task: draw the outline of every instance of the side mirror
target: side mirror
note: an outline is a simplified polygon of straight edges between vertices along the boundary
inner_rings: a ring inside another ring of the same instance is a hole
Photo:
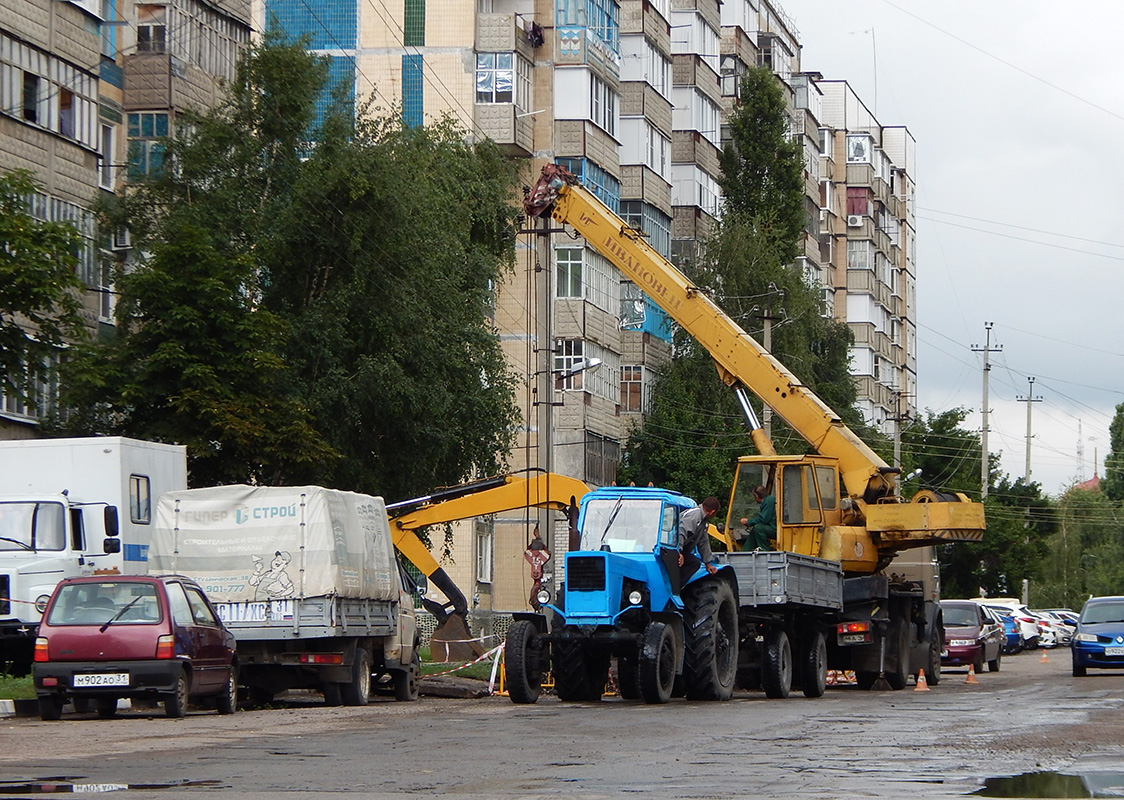
[[[119,519],[117,506],[105,506],[104,513],[104,528],[106,537],[115,537],[119,535]]]
[[[121,552],[121,539],[114,537],[108,537],[103,540],[103,552],[106,554],[116,554]]]

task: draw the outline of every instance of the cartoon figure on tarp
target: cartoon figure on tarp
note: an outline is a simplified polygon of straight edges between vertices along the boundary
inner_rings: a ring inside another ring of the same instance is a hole
[[[267,570],[263,557],[256,555],[251,556],[255,564],[255,569],[248,581],[250,585],[257,587],[254,600],[271,600],[292,597],[294,590],[294,584],[287,573],[286,568],[291,560],[291,556],[288,552],[276,551]]]
[[[538,611],[541,607],[537,597],[538,593],[542,587],[543,569],[545,564],[551,557],[550,553],[542,539],[539,527],[535,526],[533,533],[533,537],[524,553],[525,560],[529,563],[533,582],[529,598],[529,602],[534,610]]]

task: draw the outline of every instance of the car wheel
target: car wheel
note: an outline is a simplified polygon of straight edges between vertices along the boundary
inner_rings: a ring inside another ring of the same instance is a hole
[[[344,704],[350,706],[363,706],[368,704],[371,684],[371,673],[369,656],[365,648],[357,647],[355,653],[352,666],[351,680],[341,686],[341,696]]]
[[[1080,665],[1074,661],[1072,667],[1072,675],[1075,677],[1085,677],[1087,674],[1087,669],[1084,665]]]
[[[1024,644],[1026,650],[1036,650],[1039,645],[1039,638],[1035,636],[1029,639],[1025,640]]]
[[[63,702],[61,698],[56,695],[41,695],[38,699],[39,710],[42,721],[56,721],[60,719],[62,714]]]
[[[166,716],[170,718],[182,718],[186,715],[189,693],[189,686],[187,674],[182,671],[178,677],[174,691],[165,697],[164,702]]]
[[[216,706],[217,710],[220,715],[226,715],[234,713],[237,708],[238,685],[237,676],[237,668],[231,664],[226,684],[221,694],[218,696]]]
[[[995,659],[988,661],[988,668],[990,672],[996,672],[1000,671],[1000,667],[1002,654],[1002,647],[996,653]]]
[[[102,719],[111,719],[117,716],[117,697],[98,698],[95,702],[95,708],[98,717]]]

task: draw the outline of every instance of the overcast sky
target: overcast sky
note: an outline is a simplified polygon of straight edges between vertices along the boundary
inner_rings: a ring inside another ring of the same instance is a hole
[[[1014,479],[1025,473],[1028,379],[1034,376],[1032,417],[1031,478],[1054,496],[1080,477],[1093,477],[1095,455],[1103,466],[1115,406],[1124,402],[1124,189],[1119,167],[1124,151],[1124,1],[1080,0],[1070,3],[1029,0],[946,0],[940,3],[893,0],[779,0],[801,36],[803,69],[848,82],[884,125],[906,125],[917,141],[919,407],[940,411],[959,406],[973,410],[965,426],[977,430],[981,427],[982,375],[985,323],[993,323],[990,382],[989,450],[1002,455],[1002,469]],[[1084,444],[1084,467],[1078,460],[1079,440]]]

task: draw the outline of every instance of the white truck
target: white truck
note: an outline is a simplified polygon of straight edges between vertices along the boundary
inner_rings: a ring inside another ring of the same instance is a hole
[[[153,500],[162,492],[187,488],[186,447],[115,437],[88,437],[0,441],[0,667],[21,675],[29,669],[36,631],[47,600],[60,579],[82,575],[145,573],[148,546],[153,520]]]
[[[285,689],[320,689],[328,704],[366,705],[373,683],[386,679],[398,700],[416,700],[420,668],[419,639],[410,582],[397,560],[383,498],[313,486],[263,487],[238,485],[171,492],[160,496],[148,565],[150,574],[182,574],[198,581],[237,640],[239,683],[247,687],[254,702],[265,703]]]

